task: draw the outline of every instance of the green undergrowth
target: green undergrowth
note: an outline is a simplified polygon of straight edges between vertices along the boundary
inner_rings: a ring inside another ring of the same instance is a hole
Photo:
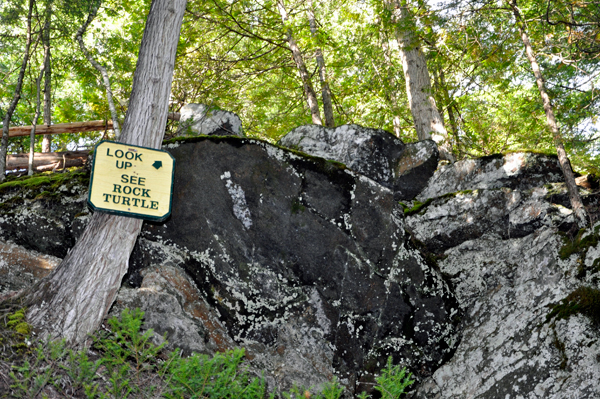
[[[180,350],[165,351],[166,339],[160,346],[152,342],[153,330],[142,331],[143,313],[139,309],[123,311],[119,318],[113,317],[108,321],[109,329],[98,331],[90,337],[92,343],[89,349],[72,350],[62,341],[47,340],[42,342],[32,339],[30,326],[25,323],[25,309],[19,309],[5,315],[4,323],[0,325],[4,348],[11,345],[21,347],[18,356],[3,357],[0,361],[0,398],[37,398],[50,397],[73,398],[156,398],[179,399],[189,398],[218,399],[273,399],[278,397],[289,399],[311,398],[316,399],[340,399],[344,391],[335,378],[320,389],[297,387],[279,394],[269,393],[264,376],[255,374],[249,370],[244,350],[238,349],[213,355],[193,354],[188,357],[183,356]],[[400,398],[406,388],[414,382],[405,369],[393,365],[390,358],[387,366],[376,380],[378,384],[375,388],[381,393],[383,399]],[[365,399],[371,397],[364,393],[358,397]]]
[[[11,179],[6,181],[0,185],[0,195],[11,190],[23,190],[32,191],[44,188],[39,194],[43,194],[43,196],[49,196],[56,192],[58,188],[64,185],[70,186],[76,183],[87,186],[89,183],[89,174],[78,169],[74,169],[63,173],[44,172],[30,176],[25,176]]]
[[[549,314],[547,316],[547,321],[554,319],[566,319],[571,316],[577,314],[581,314],[587,316],[596,326],[600,326],[600,290],[591,287],[581,286],[572,292],[558,304],[551,305]]]

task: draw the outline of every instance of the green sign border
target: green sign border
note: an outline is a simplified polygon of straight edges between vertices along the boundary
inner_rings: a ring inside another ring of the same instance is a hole
[[[91,175],[88,193],[87,206],[95,212],[98,211],[110,214],[135,218],[156,222],[161,222],[170,217],[172,209],[172,203],[174,179],[176,162],[175,158],[167,151],[161,149],[157,149],[117,142],[109,140],[101,140],[96,146],[94,150],[94,158],[91,170]],[[94,206],[90,200],[92,192],[93,181],[96,163],[96,155],[98,147],[105,142],[109,143],[118,144],[130,147],[140,148],[155,151],[163,152],[169,155],[173,161],[173,164],[171,180],[171,185],[169,199],[169,210],[167,214],[161,217],[157,217],[133,212],[119,211]]]

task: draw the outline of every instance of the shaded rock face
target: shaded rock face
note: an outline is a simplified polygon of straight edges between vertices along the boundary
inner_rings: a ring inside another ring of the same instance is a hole
[[[304,158],[262,142],[233,139],[202,140],[169,148],[179,165],[188,166],[176,170],[172,217],[162,225],[147,224],[132,256],[128,281],[133,287],[145,284],[148,268],[168,264],[186,271],[217,315],[219,321],[233,342],[246,348],[257,370],[269,370],[272,386],[283,389],[295,383],[308,386],[321,384],[335,375],[352,391],[384,366],[389,355],[426,375],[449,357],[458,339],[455,328],[458,315],[452,294],[441,276],[408,241],[404,232],[401,210],[391,191],[371,180],[324,160]]]
[[[486,190],[480,189],[455,193],[430,200],[424,208],[417,214],[407,217],[405,226],[431,251],[437,253],[488,233],[494,233],[503,239],[527,236],[543,226],[553,226],[562,231],[569,231],[577,225],[570,209],[547,201],[548,189],[543,187],[525,191],[513,190],[507,188]]]
[[[337,161],[393,190],[396,200],[404,199],[409,200],[414,198],[423,188],[437,167],[439,156],[436,144],[430,140],[405,145],[402,141],[386,131],[362,127],[357,125],[345,125],[334,128],[329,128],[317,125],[306,125],[294,129],[280,140],[279,144],[285,147],[298,150],[314,156]]]
[[[0,238],[22,246],[26,249],[36,251],[42,254],[47,254],[63,259],[75,243],[77,237],[81,234],[89,219],[89,213],[86,204],[89,177],[78,174],[67,183],[63,184],[42,183],[33,187],[17,186],[6,188],[0,194],[1,207],[0,212]]]
[[[242,122],[238,115],[232,112],[222,110],[202,104],[187,104],[180,109],[180,127],[177,135],[185,136],[188,130],[197,135],[239,136],[243,136],[242,129]]]

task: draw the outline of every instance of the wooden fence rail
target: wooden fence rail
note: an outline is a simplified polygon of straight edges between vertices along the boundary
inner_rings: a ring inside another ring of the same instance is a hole
[[[73,151],[50,153],[35,153],[33,166],[36,171],[41,171],[57,169],[61,169],[65,167],[83,166],[90,152],[89,149],[85,151]],[[29,154],[8,154],[6,170],[20,170],[28,168]]]

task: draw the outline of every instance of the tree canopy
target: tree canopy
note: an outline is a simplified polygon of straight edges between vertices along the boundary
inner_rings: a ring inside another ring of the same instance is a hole
[[[290,34],[297,45],[324,116],[319,54],[324,62],[335,124],[355,123],[393,132],[405,141],[417,140],[407,97],[393,13],[384,0],[190,0],[187,5],[177,55],[169,110],[178,111],[185,103],[203,103],[235,112],[242,118],[246,135],[273,141],[300,125],[312,123],[303,81],[289,45]],[[432,80],[432,91],[457,159],[525,149],[554,153],[553,137],[546,124],[543,107],[512,10],[507,2],[484,0],[406,0],[401,2],[414,18],[408,27],[421,43]],[[525,20],[568,153],[577,171],[596,171],[600,165],[598,155],[600,60],[600,3],[596,1],[522,0],[518,4]],[[35,0],[33,9],[31,55],[27,65],[21,96],[10,125],[30,125],[36,111],[36,82],[44,59],[43,30],[48,2],[52,3],[50,34],[52,77],[52,123],[111,119],[102,77],[81,51],[74,37],[98,1]],[[90,53],[108,71],[120,123],[126,113],[149,0],[104,0],[82,38]],[[13,95],[26,44],[26,21],[29,3],[25,0],[8,0],[0,3],[0,119],[3,119]],[[60,135],[53,140],[53,151],[93,146],[105,132]],[[29,137],[10,138],[9,152],[28,152]],[[278,6],[283,6],[287,14],[283,19]],[[35,147],[41,150],[41,138]]]

